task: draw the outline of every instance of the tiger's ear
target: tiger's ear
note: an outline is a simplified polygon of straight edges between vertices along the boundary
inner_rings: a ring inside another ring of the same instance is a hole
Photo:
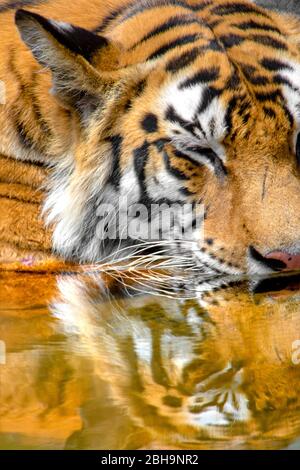
[[[104,77],[117,68],[120,49],[108,41],[105,37],[97,35],[87,30],[70,24],[47,19],[35,13],[21,9],[16,12],[15,20],[22,39],[32,52],[37,61],[43,66],[51,70],[53,77],[53,85],[52,92],[67,105],[78,107],[79,100],[87,104],[92,99],[99,99],[99,94],[106,85]],[[102,70],[104,74],[100,75]]]

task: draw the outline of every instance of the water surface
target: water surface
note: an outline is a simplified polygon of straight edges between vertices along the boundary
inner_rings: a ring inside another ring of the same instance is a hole
[[[265,281],[261,283],[237,282],[219,287],[194,299],[180,299],[123,291],[107,292],[99,275],[53,276],[42,274],[25,274],[1,273],[0,278],[0,449],[269,449],[300,448],[300,299],[299,278]]]

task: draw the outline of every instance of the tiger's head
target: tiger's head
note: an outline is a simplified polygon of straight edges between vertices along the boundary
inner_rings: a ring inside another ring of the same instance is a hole
[[[15,18],[22,38],[40,64],[52,72],[52,92],[62,109],[67,109],[72,123],[69,149],[56,163],[45,208],[49,222],[54,224],[54,248],[65,257],[74,257],[82,261],[100,261],[108,249],[103,240],[115,221],[115,214],[102,217],[98,210],[102,204],[116,206],[123,200],[130,207],[137,204],[147,209],[142,222],[147,225],[151,222],[150,208],[153,204],[204,205],[204,238],[194,222],[192,251],[195,258],[214,272],[231,274],[262,272],[300,267],[300,132],[300,21],[295,17],[264,9],[249,1],[143,0],[129,3],[125,1],[102,22],[102,26],[92,32],[73,25],[46,19],[34,13],[19,10]],[[119,233],[127,228],[122,224]]]

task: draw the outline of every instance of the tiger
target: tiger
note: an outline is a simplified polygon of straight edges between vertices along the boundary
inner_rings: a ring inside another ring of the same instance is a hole
[[[300,217],[299,213],[300,111],[300,21],[295,9],[284,11],[284,3],[243,0],[100,0],[65,2],[61,0],[0,1],[1,42],[0,47],[0,134],[1,176],[0,261],[29,266],[52,257],[81,264],[99,262],[112,253],[122,258],[122,250],[139,244],[154,257],[164,246],[171,257],[181,259],[182,252],[187,253],[194,266],[211,275],[263,274],[300,268]],[[162,237],[155,243],[147,239],[105,240],[115,220],[115,213],[102,218],[100,208],[107,204],[119,211],[118,204],[126,199],[129,209],[137,204],[147,209],[143,222],[147,227],[152,221],[149,208],[153,206],[201,206],[200,224],[194,219],[190,222],[191,240],[168,242]]]
[[[264,281],[250,292],[247,283],[240,282],[208,292],[200,298],[186,299],[147,295],[126,296],[121,290],[113,295],[106,290],[106,284],[100,276],[72,275],[47,276],[37,273],[30,276],[26,274],[0,273],[0,338],[6,345],[6,363],[1,364],[0,410],[1,420],[0,448],[113,449],[266,449],[299,448],[300,422],[300,351],[299,276],[293,280],[285,277],[278,283]]]

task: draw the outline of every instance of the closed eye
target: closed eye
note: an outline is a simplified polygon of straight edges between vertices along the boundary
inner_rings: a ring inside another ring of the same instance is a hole
[[[227,175],[227,170],[223,162],[219,156],[210,148],[203,147],[199,146],[188,146],[190,147],[185,147],[184,152],[191,158],[196,162],[207,165],[215,172],[216,176],[222,178]]]

